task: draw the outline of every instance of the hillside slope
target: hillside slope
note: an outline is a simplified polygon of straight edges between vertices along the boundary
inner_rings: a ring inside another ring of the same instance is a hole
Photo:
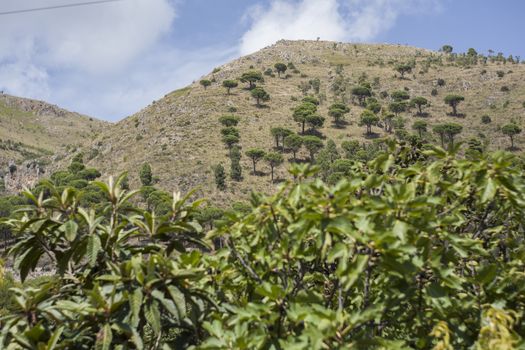
[[[364,81],[371,83],[373,93],[385,110],[392,99],[386,95],[396,90],[407,90],[411,97],[422,96],[429,100],[425,118],[415,116],[415,110],[403,113],[406,132],[413,133],[411,126],[415,120],[425,120],[430,124],[425,138],[438,145],[439,137],[432,132],[432,125],[445,122],[452,122],[464,125],[463,131],[456,139],[465,141],[472,137],[478,138],[491,149],[502,149],[509,146],[508,138],[500,131],[502,125],[512,120],[522,126],[525,96],[525,65],[496,62],[465,64],[454,56],[411,47],[392,45],[347,44],[321,41],[281,41],[272,46],[219,67],[203,78],[213,82],[206,90],[197,81],[183,89],[175,91],[104,132],[86,149],[86,153],[96,154],[89,164],[99,168],[107,175],[129,170],[132,181],[137,182],[138,170],[143,163],[149,162],[162,187],[169,190],[177,189],[185,191],[198,185],[207,197],[220,201],[245,196],[253,189],[268,192],[275,188],[267,176],[255,176],[251,174],[251,161],[243,153],[248,149],[256,146],[270,151],[275,144],[270,132],[271,127],[282,126],[298,132],[301,128],[293,120],[292,109],[299,104],[304,95],[298,86],[316,78],[320,80],[320,92],[308,91],[325,100],[319,108],[319,113],[327,119],[320,131],[327,139],[333,139],[339,146],[343,140],[373,141],[366,137],[364,128],[358,125],[359,117],[363,110],[353,99],[350,92],[353,87]],[[242,151],[243,181],[237,183],[229,181],[225,192],[215,190],[212,166],[222,162],[229,173],[228,151],[221,141],[219,116],[232,112],[241,118],[239,125]],[[272,96],[263,109],[257,106],[242,82],[229,96],[221,83],[227,79],[237,79],[245,72],[253,69],[263,72],[278,62],[293,63],[297,70],[287,69],[288,78],[264,75],[265,82],[260,85]],[[352,111],[346,116],[347,126],[333,127],[327,112],[330,104],[340,100],[346,101]],[[442,101],[449,92],[462,95],[466,100],[459,105],[460,118],[448,115],[450,108]],[[415,62],[415,69],[402,80],[394,69],[395,64]],[[374,139],[390,135],[378,127],[374,127]],[[286,176],[286,165],[277,168],[277,178]],[[486,114],[493,122],[484,125],[480,118]],[[258,168],[268,174],[270,169],[261,161]],[[519,148],[525,140],[521,135],[514,141]],[[308,159],[304,149],[299,158]],[[286,152],[285,159],[291,159],[291,154]]]
[[[4,168],[10,163],[20,163],[25,160],[29,160],[45,156],[49,156],[66,147],[78,147],[91,142],[107,123],[76,113],[65,110],[45,102],[2,94],[0,96],[0,167]]]

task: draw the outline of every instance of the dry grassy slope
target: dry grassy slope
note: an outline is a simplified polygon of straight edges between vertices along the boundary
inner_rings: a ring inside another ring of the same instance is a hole
[[[163,188],[187,190],[200,185],[205,195],[219,201],[236,198],[254,189],[269,192],[275,187],[269,183],[269,177],[255,177],[250,174],[251,164],[247,157],[242,160],[244,180],[240,183],[230,183],[225,194],[215,190],[211,166],[222,161],[229,173],[227,151],[221,142],[219,116],[227,113],[230,106],[236,107],[241,118],[240,128],[242,148],[259,147],[270,150],[274,144],[269,129],[275,126],[283,126],[299,131],[298,125],[293,122],[291,110],[298,102],[291,101],[294,96],[300,100],[302,94],[298,88],[299,83],[314,78],[321,79],[321,92],[326,94],[328,101],[321,106],[320,111],[328,120],[327,108],[334,98],[330,88],[335,76],[335,65],[344,65],[344,74],[349,80],[347,92],[356,83],[360,75],[365,73],[371,83],[378,76],[380,86],[374,89],[377,98],[380,91],[390,91],[408,88],[411,96],[423,96],[431,100],[428,122],[432,124],[447,121],[459,122],[465,126],[460,140],[484,133],[490,140],[492,150],[508,146],[507,138],[499,131],[500,126],[513,119],[522,124],[523,106],[525,99],[524,65],[505,65],[492,64],[463,68],[451,65],[444,59],[444,65],[432,65],[428,72],[420,75],[421,63],[431,56],[435,57],[442,54],[420,49],[396,45],[338,44],[334,50],[334,42],[292,41],[281,41],[274,45],[220,67],[220,71],[202,78],[217,80],[206,91],[196,82],[186,88],[172,92],[135,115],[120,122],[96,140],[92,147],[99,149],[99,156],[91,162],[109,175],[129,169],[132,181],[136,181],[139,167],[145,162],[150,162]],[[241,85],[229,97],[220,83],[226,79],[235,79],[251,67],[263,71],[277,62],[293,62],[305,77],[295,74],[287,79],[265,77],[264,87],[272,97],[265,108],[256,108],[249,94]],[[351,123],[344,129],[334,129],[328,121],[321,132],[339,144],[344,140],[355,139],[365,141],[363,128],[356,125],[362,109],[354,104],[347,119]],[[460,112],[466,113],[465,119],[446,116],[450,109],[442,100],[447,93],[460,93],[467,99],[459,107]],[[404,62],[412,59],[418,60],[417,69],[404,80],[399,79],[392,68],[395,62]],[[445,87],[438,87],[439,93],[435,98],[430,95],[439,77],[446,81]],[[491,115],[493,122],[488,125],[481,124],[481,116],[485,114]],[[406,113],[408,131],[416,117]],[[286,176],[286,165],[277,170],[280,177]],[[502,78],[497,77],[497,70],[504,70],[507,74]],[[504,84],[510,88],[510,92],[504,93],[499,90]],[[258,168],[268,172],[268,167],[261,162]],[[516,140],[519,145],[523,145],[524,135]],[[384,106],[390,101],[382,99]],[[438,142],[434,135],[428,135],[433,139]]]
[[[40,101],[0,94],[0,147],[0,165],[4,166],[8,161],[20,161],[24,159],[27,151],[37,156],[55,153],[64,146],[69,145],[80,146],[92,141],[102,128],[108,123],[62,109],[56,106]],[[18,151],[5,146],[8,140],[17,143],[22,143]]]

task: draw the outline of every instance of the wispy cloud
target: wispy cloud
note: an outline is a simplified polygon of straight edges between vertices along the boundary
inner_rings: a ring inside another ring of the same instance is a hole
[[[0,90],[16,95],[47,100],[75,111],[110,120],[118,120],[139,110],[154,100],[177,88],[181,87],[237,55],[253,52],[280,39],[321,39],[342,41],[351,40],[372,40],[395,24],[400,15],[434,9],[440,0],[272,0],[265,6],[252,7],[246,13],[244,26],[249,30],[232,35],[231,41],[207,47],[179,49],[175,25],[181,0],[125,0],[101,5],[1,16],[0,27]],[[3,0],[0,9],[5,11],[42,6],[42,0],[27,0],[22,3],[18,0]],[[48,6],[63,4],[65,0],[45,0]],[[210,0],[211,6],[221,6]]]
[[[251,22],[250,28],[241,39],[240,50],[242,54],[251,53],[280,39],[315,39],[319,37],[324,40],[345,41],[363,41],[372,40],[380,34],[393,26],[400,15],[435,10],[439,9],[439,0],[272,0],[268,7],[257,6],[248,11],[248,17]]]
[[[2,16],[0,23],[0,89],[5,90],[9,93],[36,98],[50,99],[54,102],[74,107],[90,93],[93,99],[83,112],[96,114],[106,118],[117,117],[129,107],[139,109],[140,100],[132,97],[126,101],[120,101],[127,107],[113,108],[111,100],[104,103],[107,86],[117,89],[122,86],[121,95],[139,95],[136,90],[142,91],[155,85],[152,77],[146,74],[135,80],[135,90],[127,83],[136,70],[143,71],[142,61],[147,60],[150,53],[157,53],[163,46],[163,40],[170,31],[176,15],[174,4],[168,0],[127,0],[124,1],[80,8],[67,8],[48,11]],[[20,9],[22,5],[19,0],[3,0],[2,10]],[[22,8],[41,7],[42,2],[38,0],[26,0]],[[48,6],[65,2],[54,0],[46,2]],[[120,113],[114,116],[112,110],[119,109]]]

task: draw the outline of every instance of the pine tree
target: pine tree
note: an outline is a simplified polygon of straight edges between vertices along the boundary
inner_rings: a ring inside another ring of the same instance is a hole
[[[215,181],[216,185],[219,190],[224,190],[226,187],[226,175],[225,170],[222,164],[218,164],[214,169]]]
[[[230,156],[231,165],[230,174],[231,179],[235,181],[241,181],[242,179],[242,168],[240,164],[241,154],[239,147],[235,146],[234,146],[231,151]]]
[[[144,163],[142,167],[139,174],[140,180],[143,186],[151,186],[153,182],[152,171],[151,167],[148,163]]]

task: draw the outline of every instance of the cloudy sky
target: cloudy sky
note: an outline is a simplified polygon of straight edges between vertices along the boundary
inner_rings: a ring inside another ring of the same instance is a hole
[[[450,43],[458,52],[473,47],[482,53],[490,49],[524,57],[522,16],[525,11],[525,1],[521,0],[124,0],[74,7],[58,8],[40,11],[11,13],[21,10],[90,2],[95,0],[1,0],[0,5],[0,89],[10,94],[46,100],[66,108],[103,119],[114,121],[124,118],[173,90],[184,86],[219,65],[241,55],[253,52],[280,39],[313,39],[320,37],[325,40],[399,43],[434,49]]]

